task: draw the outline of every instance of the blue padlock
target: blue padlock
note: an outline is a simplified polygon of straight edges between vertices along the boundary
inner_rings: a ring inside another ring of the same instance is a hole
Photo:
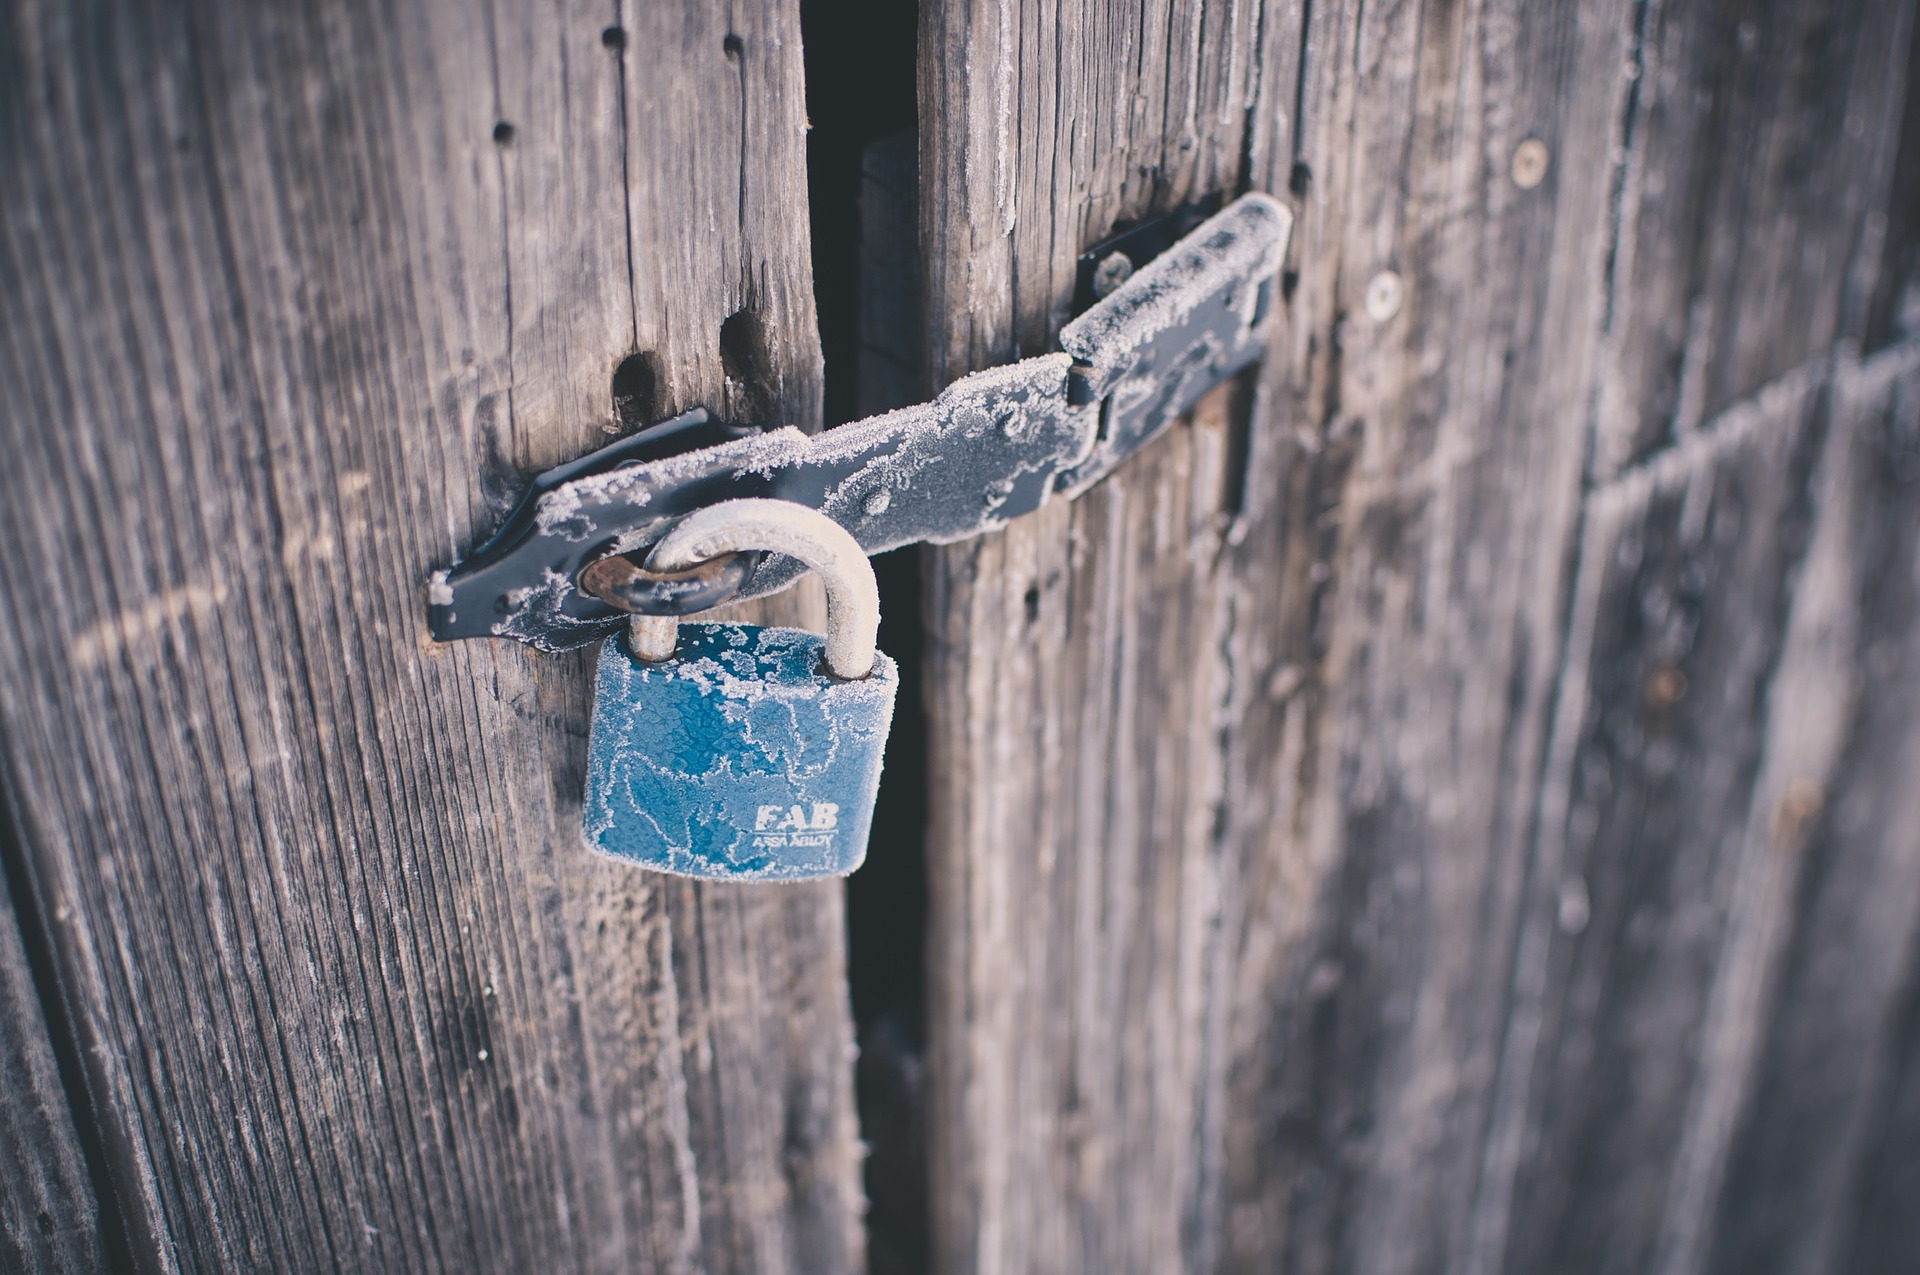
[[[647,567],[672,572],[743,549],[770,549],[799,559],[821,574],[827,585],[829,632],[825,637],[794,629],[728,624],[677,624],[669,619],[637,616],[632,632],[606,639],[599,658],[582,823],[583,840],[595,851],[659,871],[712,880],[798,881],[845,875],[863,862],[898,682],[895,662],[875,649],[879,597],[871,566],[852,536],[820,512],[784,501],[751,499],[712,505],[686,518],[653,548]]]

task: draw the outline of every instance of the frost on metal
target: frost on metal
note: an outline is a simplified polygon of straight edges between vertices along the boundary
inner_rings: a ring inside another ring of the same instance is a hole
[[[682,624],[676,658],[656,664],[634,660],[619,636],[601,646],[582,821],[583,840],[594,851],[677,875],[723,880],[804,880],[848,874],[863,861],[899,676],[892,660],[880,653],[871,677],[842,682],[820,672],[824,638],[794,629],[715,624]]]
[[[1056,352],[962,377],[932,401],[839,427],[806,440],[807,461],[831,476],[819,509],[849,530],[869,555],[917,542],[950,543],[980,535],[1040,506],[1052,491],[1054,476],[1086,454],[1097,428],[1097,412],[1069,402],[1070,355]],[[747,597],[777,591],[805,572],[792,559],[776,559],[761,567],[745,592]]]
[[[1290,211],[1271,197],[1252,193],[1236,201],[1131,276],[1123,286],[1061,330],[1061,347],[1077,358],[1087,397],[1105,400],[1103,429],[1093,455],[1059,482],[1070,497],[1086,489],[1188,408],[1206,391],[1257,360],[1264,351],[1273,280],[1283,260],[1291,226]]]
[[[810,438],[790,425],[751,438],[573,480],[539,498],[534,521],[542,533],[580,542],[594,537],[612,513],[624,525],[633,511],[647,507],[654,491],[686,482],[723,467],[741,475],[767,474],[791,464],[805,453]]]
[[[1086,367],[1094,393],[1102,393],[1137,363],[1140,353],[1167,333],[1187,325],[1201,308],[1223,306],[1237,313],[1243,328],[1254,322],[1254,293],[1278,271],[1289,235],[1292,215],[1279,201],[1260,193],[1243,197],[1207,220],[1171,249],[1133,273],[1122,287],[1061,330],[1060,345]]]
[[[866,420],[822,435],[818,444],[855,455],[872,451],[874,457],[830,491],[822,510],[855,533],[871,554],[919,541],[949,543],[981,534],[1043,503],[1056,470],[1075,461],[1091,440],[1095,424],[1090,411],[1072,407],[1068,398],[1069,355],[1049,354],[963,377],[931,402]],[[975,500],[929,501],[941,489],[979,493]]]
[[[554,652],[572,649],[590,642],[605,630],[603,625],[569,615],[566,604],[577,592],[570,577],[548,568],[537,585],[512,591],[506,596],[508,607],[504,615],[493,624],[494,635],[522,640],[541,650]]]
[[[789,427],[648,462],[631,463],[561,482],[508,520],[509,533],[434,582],[428,620],[437,639],[507,635],[553,651],[586,645],[624,622],[614,607],[568,584],[599,555],[642,550],[695,509],[739,498],[774,498],[817,508],[849,531],[869,555],[918,541],[948,543],[981,534],[1039,507],[1056,492],[1079,495],[1187,409],[1208,389],[1255,361],[1264,349],[1272,286],[1291,229],[1288,210],[1267,196],[1249,194],[1211,218],[1062,330],[1062,350],[958,379],[933,401],[809,436]],[[784,588],[805,571],[799,562],[775,556],[759,565],[739,596],[759,596]]]

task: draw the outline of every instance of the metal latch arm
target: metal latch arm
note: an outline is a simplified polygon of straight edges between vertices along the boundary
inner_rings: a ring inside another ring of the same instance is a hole
[[[643,550],[693,510],[728,500],[769,497],[818,509],[846,529],[869,555],[916,542],[949,543],[986,532],[1041,506],[1056,490],[1070,499],[1092,486],[1212,388],[1260,358],[1292,216],[1279,202],[1257,193],[1240,198],[1160,254],[1061,330],[1061,351],[962,377],[931,401],[808,436],[790,427],[748,435],[692,412],[541,476],[500,530],[457,567],[433,575],[428,625],[438,641],[490,636],[512,637],[549,651],[592,643],[625,621],[627,612],[580,588],[581,573],[600,558]],[[677,614],[783,589],[806,569],[791,558],[776,556],[633,605],[660,614]],[[699,443],[693,449],[650,454],[677,441]]]

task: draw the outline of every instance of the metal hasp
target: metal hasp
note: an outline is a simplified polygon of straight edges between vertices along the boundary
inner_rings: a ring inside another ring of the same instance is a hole
[[[1275,280],[1290,232],[1291,213],[1268,195],[1240,197],[1148,262],[1060,332],[1061,351],[962,377],[928,403],[861,420],[810,437],[789,426],[762,433],[720,423],[699,409],[540,476],[500,530],[462,563],[432,576],[428,624],[435,640],[509,636],[550,652],[585,646],[625,623],[629,613],[682,614],[784,588],[807,568],[778,554],[711,577],[697,589],[679,581],[650,598],[628,586],[621,609],[580,588],[580,573],[600,559],[644,551],[687,514],[723,501],[768,497],[818,509],[846,529],[869,555],[917,542],[949,543],[987,532],[1037,508],[1056,491],[1070,499],[1092,486],[1212,388],[1262,357]]]

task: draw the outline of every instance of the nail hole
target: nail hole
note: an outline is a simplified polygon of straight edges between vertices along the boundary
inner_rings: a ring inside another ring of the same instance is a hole
[[[601,42],[607,49],[618,50],[624,49],[626,42],[626,32],[618,25],[605,28],[601,34]]]
[[[495,126],[492,133],[492,137],[495,143],[504,146],[511,143],[515,135],[515,126],[508,121],[500,121]]]
[[[1029,586],[1023,597],[1027,625],[1031,626],[1037,622],[1039,615],[1041,595],[1038,586]]]
[[[750,309],[742,309],[729,316],[721,325],[720,350],[723,371],[728,383],[729,413],[743,419],[743,423],[767,424],[777,410],[772,396],[773,370],[763,323],[757,313]]]
[[[1300,198],[1306,195],[1312,179],[1311,168],[1305,162],[1297,162],[1292,165],[1288,180],[1288,188],[1293,197]]]
[[[723,39],[723,49],[727,57],[731,60],[739,60],[744,52],[744,43],[741,37],[733,33],[728,33]]]
[[[614,414],[623,432],[630,432],[648,425],[658,413],[656,398],[659,380],[655,356],[650,352],[643,351],[626,356],[615,369],[612,379],[612,402]]]

